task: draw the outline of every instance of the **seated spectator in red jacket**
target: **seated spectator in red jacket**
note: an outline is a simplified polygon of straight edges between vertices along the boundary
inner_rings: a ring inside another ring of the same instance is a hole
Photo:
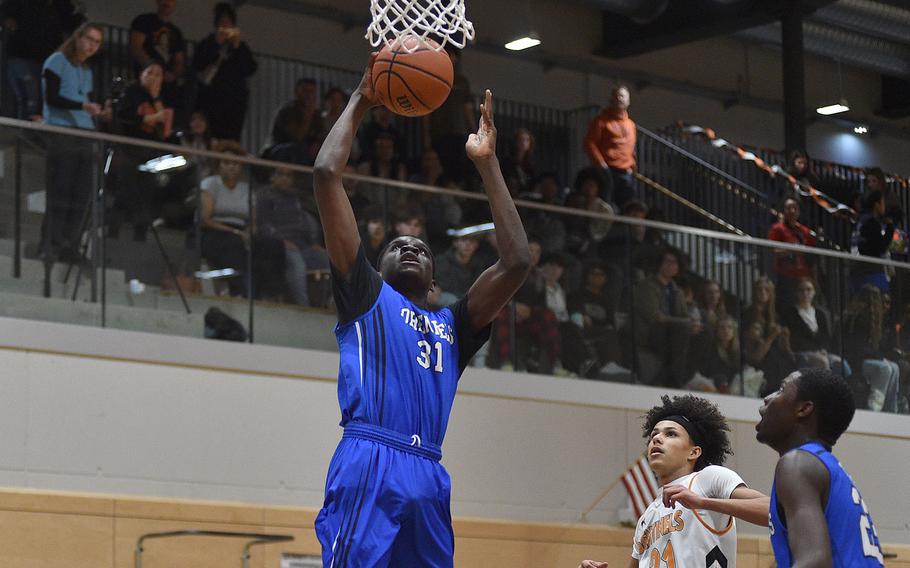
[[[775,248],[774,255],[774,271],[777,282],[777,294],[779,306],[790,305],[796,300],[796,288],[798,281],[802,278],[815,278],[814,264],[811,258],[800,252]],[[800,210],[800,204],[796,198],[791,197],[784,200],[782,208],[782,217],[780,221],[772,226],[768,234],[768,240],[808,246],[816,246],[816,240],[809,228],[799,222]]]

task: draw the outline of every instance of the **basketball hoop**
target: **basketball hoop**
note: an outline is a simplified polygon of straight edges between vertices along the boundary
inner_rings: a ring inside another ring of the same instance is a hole
[[[430,37],[438,42],[438,46],[433,46],[438,52],[448,43],[463,50],[467,42],[474,39],[474,25],[466,18],[464,0],[371,0],[371,12],[373,19],[365,36],[373,47],[378,47],[382,42],[389,46],[398,38],[411,34],[423,39]],[[407,46],[406,51],[412,52],[420,47],[420,43],[414,42],[413,46]]]

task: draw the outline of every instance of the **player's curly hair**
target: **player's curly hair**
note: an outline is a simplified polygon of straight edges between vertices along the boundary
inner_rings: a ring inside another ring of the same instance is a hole
[[[648,438],[657,423],[669,417],[676,415],[684,417],[690,421],[700,434],[702,453],[695,465],[695,470],[699,471],[709,465],[723,465],[727,455],[733,454],[728,436],[730,429],[726,419],[715,404],[706,399],[686,394],[688,395],[670,397],[666,395],[661,396],[662,404],[654,407],[646,414],[642,429],[644,438]]]

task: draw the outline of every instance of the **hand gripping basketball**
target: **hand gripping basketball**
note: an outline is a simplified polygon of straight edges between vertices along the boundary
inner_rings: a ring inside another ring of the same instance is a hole
[[[495,157],[497,132],[494,121],[492,93],[488,88],[485,92],[485,99],[480,108],[481,115],[477,132],[470,135],[465,147],[468,157],[475,161],[487,160]]]
[[[366,67],[362,78],[357,90],[361,97],[370,103],[370,106],[377,106],[381,104],[373,85],[373,66],[379,52],[372,52]]]

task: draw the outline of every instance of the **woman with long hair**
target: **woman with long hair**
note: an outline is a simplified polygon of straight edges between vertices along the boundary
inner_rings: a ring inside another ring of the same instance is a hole
[[[46,176],[47,206],[42,228],[42,254],[51,259],[78,260],[79,233],[90,191],[94,164],[92,144],[75,136],[48,135]],[[84,23],[43,63],[42,84],[44,95],[44,117],[47,124],[79,129],[96,130],[95,119],[108,117],[101,105],[93,101],[93,73],[87,62],[101,47],[103,40],[103,30],[98,24]]]
[[[743,365],[736,322],[732,317],[724,316],[716,322],[715,331],[712,344],[705,354],[698,369],[701,374],[711,379],[718,392],[725,393],[730,392],[730,387],[736,377],[742,370]]]
[[[788,329],[779,324],[775,304],[775,285],[766,277],[762,277],[753,282],[752,301],[745,311],[743,324],[745,361],[764,373],[766,382],[762,395],[777,390],[784,378],[796,369],[796,362],[790,344],[790,333]]]
[[[844,318],[843,328],[845,354],[852,367],[860,370],[868,385],[855,385],[859,405],[875,411],[897,412],[900,380],[900,371],[897,363],[886,358],[882,341],[884,330],[884,310],[881,290],[873,284],[865,284],[847,306]],[[866,386],[869,394],[865,395]]]

